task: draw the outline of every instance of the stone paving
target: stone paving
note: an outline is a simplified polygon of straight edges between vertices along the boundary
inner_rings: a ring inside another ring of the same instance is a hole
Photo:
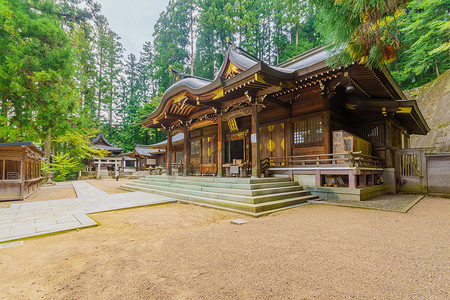
[[[175,202],[176,200],[163,196],[141,192],[135,192],[115,194],[109,194],[83,181],[72,182],[77,193],[78,198],[26,203],[14,203],[8,208],[4,208],[0,209],[0,242],[10,241],[30,237],[97,225],[87,214],[148,205],[164,203]]]
[[[110,194],[84,181],[72,181],[72,184],[76,193],[78,198],[90,197],[95,196],[109,196]]]

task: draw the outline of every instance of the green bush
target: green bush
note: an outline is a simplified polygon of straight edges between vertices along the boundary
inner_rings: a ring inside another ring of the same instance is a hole
[[[53,156],[53,163],[51,163],[52,170],[54,174],[54,181],[65,181],[69,179],[76,179],[76,173],[82,168],[82,164],[79,158],[69,157],[68,153],[64,154],[58,155]]]

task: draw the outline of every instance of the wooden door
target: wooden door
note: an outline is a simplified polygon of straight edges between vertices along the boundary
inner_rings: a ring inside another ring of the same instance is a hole
[[[279,124],[275,124],[266,126],[260,128],[261,132],[260,140],[261,158],[262,159],[270,157],[281,157],[285,156],[285,135],[284,122]]]
[[[217,141],[217,137],[215,136],[212,136],[208,137],[202,138],[202,154],[201,152],[202,158],[202,164],[215,164],[217,160],[216,157]]]
[[[425,155],[426,151],[418,149],[401,149],[396,151],[396,173],[398,181],[397,188],[399,192],[426,193],[427,191],[427,185],[426,162]]]

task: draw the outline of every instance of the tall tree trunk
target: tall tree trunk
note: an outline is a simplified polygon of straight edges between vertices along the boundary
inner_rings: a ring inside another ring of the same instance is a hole
[[[112,77],[111,75],[110,81],[110,95],[109,112],[109,125],[112,126],[112,121],[113,103],[113,92],[114,94],[113,87],[113,82]],[[113,73],[113,70],[111,70],[111,74]]]
[[[193,13],[191,10],[191,16],[190,23],[191,21],[190,27],[191,51],[191,75],[194,75],[193,66],[194,68],[194,39],[193,24],[194,22],[193,17]]]
[[[296,25],[296,46],[298,46],[299,34],[299,28],[297,27],[299,27],[297,23]]]
[[[278,66],[279,62],[279,48],[277,45],[277,50],[276,63]]]

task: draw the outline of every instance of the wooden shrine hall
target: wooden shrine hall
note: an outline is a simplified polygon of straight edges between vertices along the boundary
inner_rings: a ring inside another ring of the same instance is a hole
[[[144,127],[159,128],[167,132],[166,162],[168,175],[172,175],[172,167],[175,157],[172,136],[177,133],[184,132],[181,162],[183,175],[250,176],[257,178],[263,175],[282,174],[292,177],[308,175],[313,185],[322,186],[328,183],[352,188],[380,183],[380,176],[384,170],[395,166],[395,150],[408,147],[410,134],[426,135],[429,129],[415,101],[407,99],[386,68],[374,69],[355,63],[347,66],[331,67],[327,64],[327,51],[322,47],[315,48],[275,66],[271,66],[259,60],[241,48],[231,45],[225,55],[223,63],[215,79],[211,80],[189,75],[170,68],[175,81],[164,94],[157,109],[141,122]]]

